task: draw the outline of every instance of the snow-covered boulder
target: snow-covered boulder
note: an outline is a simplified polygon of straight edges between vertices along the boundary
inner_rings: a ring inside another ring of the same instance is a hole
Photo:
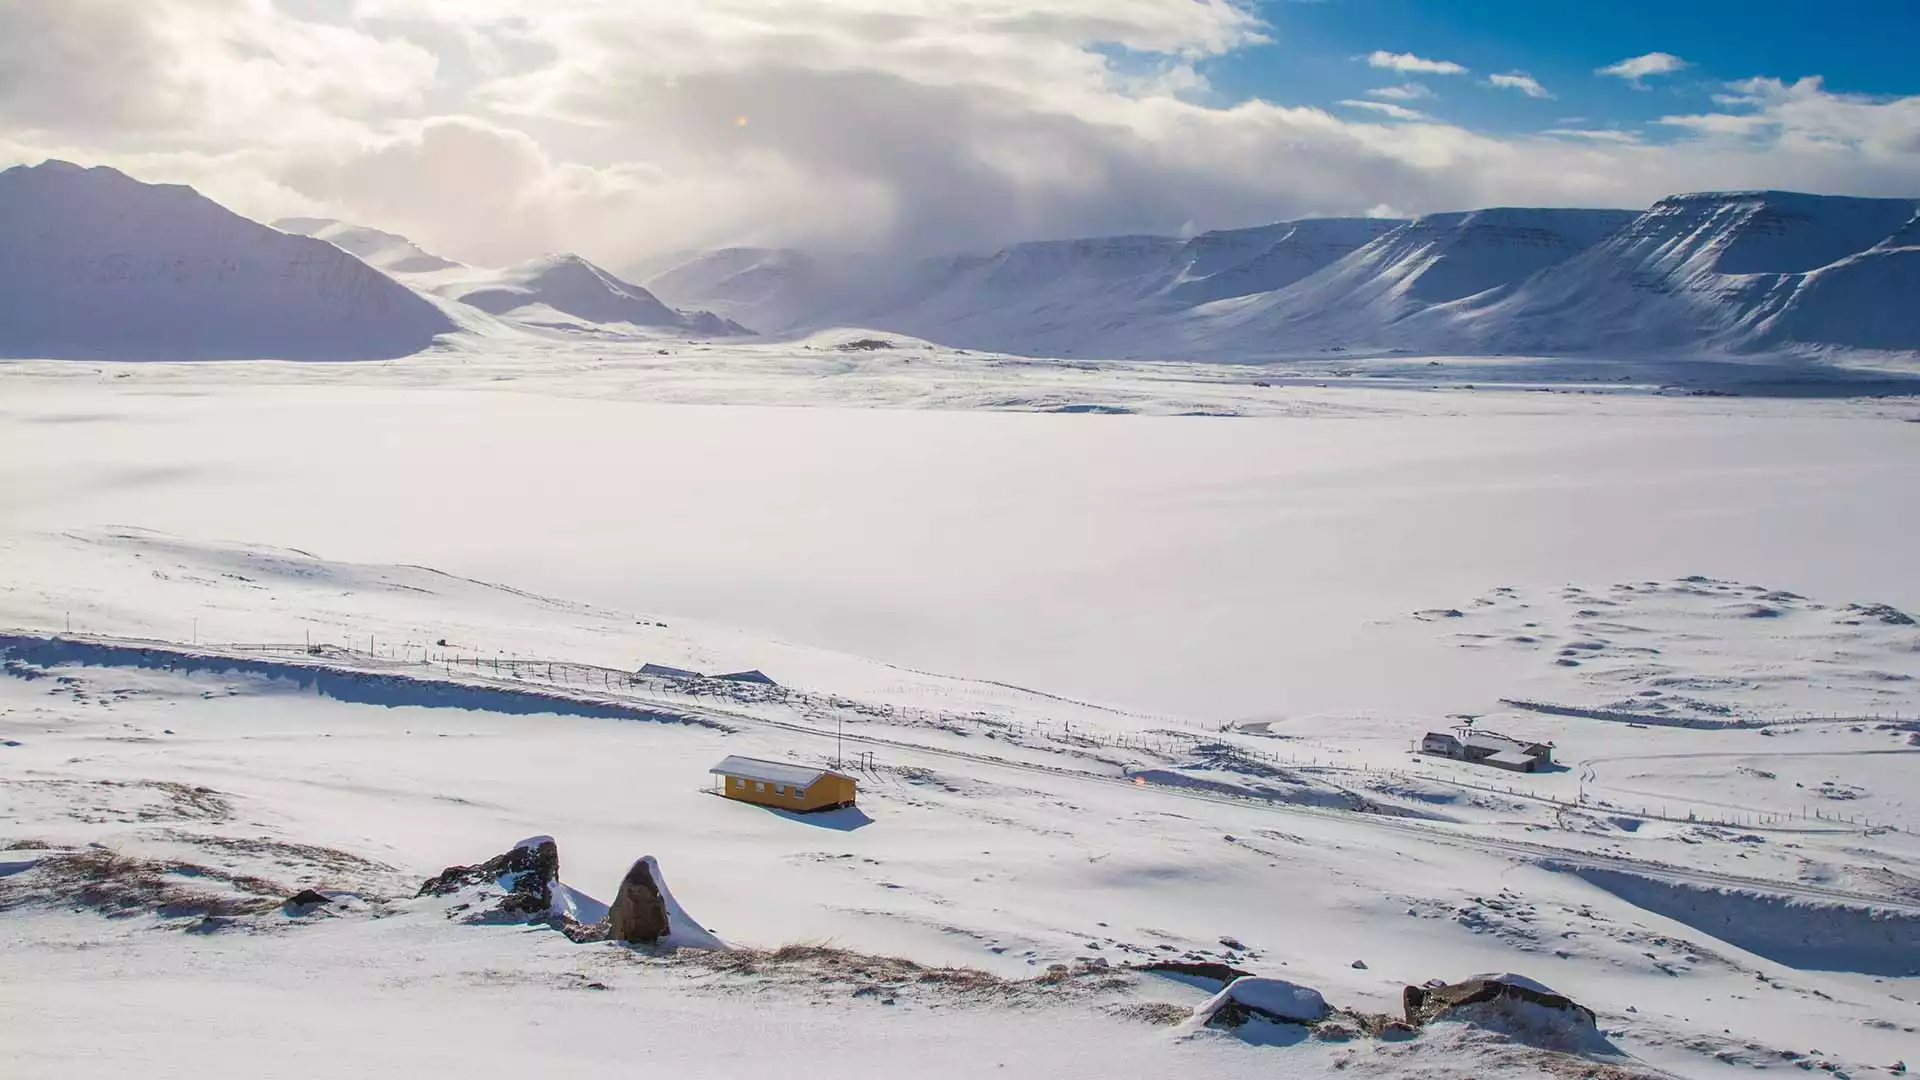
[[[1438,1021],[1457,1021],[1504,1034],[1520,1042],[1544,1048],[1577,1052],[1606,1050],[1608,1046],[1598,1030],[1594,1012],[1533,979],[1512,973],[1492,973],[1473,976],[1460,982],[1426,987],[1407,986],[1403,992],[1406,1023],[1417,1027]]]
[[[1196,1009],[1188,1023],[1189,1029],[1210,1025],[1235,1027],[1254,1015],[1277,1022],[1307,1025],[1326,1020],[1334,1012],[1318,991],[1283,979],[1249,975],[1236,979]]]

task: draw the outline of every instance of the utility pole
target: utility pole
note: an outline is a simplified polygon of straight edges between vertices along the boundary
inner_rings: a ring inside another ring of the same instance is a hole
[[[844,720],[844,715],[836,715],[836,753],[835,768],[843,768],[842,743]]]

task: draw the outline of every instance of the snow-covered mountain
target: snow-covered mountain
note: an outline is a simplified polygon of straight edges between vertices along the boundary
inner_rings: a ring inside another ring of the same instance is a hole
[[[1207,301],[1281,288],[1337,260],[1403,222],[1371,219],[1312,219],[1180,238],[1145,235],[1019,243],[988,256],[968,255],[926,259],[901,268],[782,249],[732,248],[696,255],[649,280],[654,290],[678,303],[697,303],[770,330],[801,330],[833,325],[864,325],[963,346],[1019,352],[1076,352],[1110,336],[1122,336],[1154,319]]]
[[[991,254],[899,260],[742,247],[689,256],[639,286],[572,254],[550,255],[502,269],[471,267],[426,252],[403,236],[325,218],[289,218],[267,229],[183,187],[143,184],[110,169],[52,163],[0,172],[0,356],[350,359],[410,355],[451,332],[473,339],[745,334],[861,326],[954,346],[1044,356],[1251,361],[1386,354],[1588,356],[1815,354],[1836,350],[1920,351],[1920,200],[1853,198],[1768,191],[1673,195],[1645,211],[1503,208],[1428,215],[1417,220],[1309,219],[1182,237],[1138,235],[1020,243]]]
[[[516,323],[549,328],[602,330],[624,326],[681,331],[714,336],[750,333],[746,328],[705,311],[679,312],[663,304],[647,289],[623,280],[575,254],[552,254],[501,269],[471,267],[427,252],[402,235],[327,218],[299,217],[276,220],[275,229],[324,239],[421,292],[458,303]]]
[[[1738,354],[1816,351],[1827,348],[1920,351],[1920,307],[1905,301],[1920,282],[1920,202],[1769,192],[1675,195],[1646,210],[1501,208],[1429,215],[1410,222],[1320,218],[1182,238],[1135,236],[1019,244],[991,255],[930,260],[891,272],[784,250],[734,249],[693,257],[653,279],[654,287],[675,302],[704,304],[770,328],[793,330],[858,324],[962,346],[1040,355],[1261,360],[1322,355],[1521,353],[1606,356],[1683,352]]]
[[[1284,288],[1200,306],[1154,328],[1153,343],[1164,349],[1198,348],[1208,351],[1308,353],[1330,350],[1365,352],[1404,347],[1445,351],[1461,334],[1455,324],[1464,309],[1508,292],[1541,271],[1567,261],[1636,218],[1632,211],[1565,209],[1496,208],[1469,212],[1432,214],[1401,225],[1350,254]]]
[[[499,270],[463,268],[414,277],[409,280],[418,287],[497,316],[532,325],[569,328],[621,325],[719,335],[751,333],[743,327],[706,311],[681,312],[661,303],[649,290],[621,279],[576,254],[551,254]]]
[[[289,217],[274,221],[271,226],[282,231],[324,240],[349,252],[368,264],[391,274],[423,273],[460,268],[463,264],[426,252],[404,236],[328,218],[306,217]]]
[[[830,325],[843,321],[838,316],[851,310],[874,307],[871,298],[887,278],[855,258],[835,258],[786,249],[736,247],[691,254],[684,261],[648,278],[647,287],[673,304],[703,308],[766,333]]]
[[[51,162],[0,171],[0,355],[16,357],[164,359],[355,359],[395,357],[420,351],[455,326],[437,306],[329,242],[279,232],[233,213],[185,186],[144,184],[112,169]]]
[[[1588,250],[1529,279],[1523,287],[1465,313],[1459,337],[1512,351],[1565,352],[1667,351],[1701,349],[1747,352],[1824,346],[1897,350],[1920,350],[1920,314],[1911,303],[1920,280],[1920,200],[1870,199],[1767,191],[1681,195],[1663,200]]]

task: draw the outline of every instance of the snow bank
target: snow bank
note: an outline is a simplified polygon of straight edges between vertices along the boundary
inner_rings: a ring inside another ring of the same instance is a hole
[[[659,944],[674,947],[715,950],[728,949],[726,943],[699,924],[679,903],[667,886],[656,859],[652,856],[645,856],[642,860],[647,866],[667,910],[670,928],[669,934]]]

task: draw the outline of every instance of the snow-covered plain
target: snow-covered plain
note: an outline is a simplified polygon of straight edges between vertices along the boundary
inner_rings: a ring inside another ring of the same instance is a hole
[[[1595,1068],[1466,1025],[1437,1024],[1410,1041],[1331,1041],[1271,1023],[1230,1032],[1173,1024],[1220,987],[1120,969],[1150,956],[1221,962],[1316,989],[1335,1007],[1397,1015],[1403,985],[1513,970],[1594,1008],[1615,1067],[1713,1077],[1822,1064],[1859,1077],[1914,1058],[1920,1011],[1920,804],[1914,800],[1920,588],[1904,538],[1920,529],[1920,413],[1909,400],[1684,397],[1570,378],[1543,392],[1401,376],[1270,379],[1240,368],[1036,363],[920,346],[847,351],[835,335],[781,345],[599,343],[522,352],[446,350],[386,365],[13,363],[0,370],[0,743],[0,1014],[11,1076],[231,1073],[707,1074],[834,1059],[847,1074],[1573,1076]],[[820,959],[658,957],[512,925],[466,925],[414,889],[446,865],[479,862],[532,833],[558,838],[563,881],[604,902],[634,858],[655,855],[680,904],[737,950],[810,942],[988,975],[862,974]],[[55,857],[90,845],[175,866],[172,887],[275,900],[263,914],[97,913],[49,884]],[[859,810],[806,819],[712,798],[705,769],[732,754],[862,763]],[[1410,754],[1412,742],[1454,715],[1554,744],[1563,770],[1523,776]],[[627,678],[646,661],[707,672],[760,668],[780,687]],[[338,894],[317,914],[276,905],[300,887]]]

